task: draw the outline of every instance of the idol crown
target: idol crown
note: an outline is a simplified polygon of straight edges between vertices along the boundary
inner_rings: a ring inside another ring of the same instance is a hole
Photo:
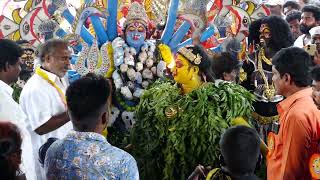
[[[126,27],[126,26],[134,21],[136,21],[140,22],[147,27],[148,22],[148,18],[145,10],[143,6],[137,2],[133,2],[135,3],[132,3],[129,9],[129,11],[126,18],[126,22],[124,23],[124,27]]]

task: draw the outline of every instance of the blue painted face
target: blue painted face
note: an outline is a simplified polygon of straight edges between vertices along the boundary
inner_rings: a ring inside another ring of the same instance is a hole
[[[129,24],[127,28],[126,29],[126,41],[129,46],[135,48],[137,52],[140,52],[140,49],[143,44],[144,44],[146,37],[146,30],[145,26],[142,23],[136,22]]]

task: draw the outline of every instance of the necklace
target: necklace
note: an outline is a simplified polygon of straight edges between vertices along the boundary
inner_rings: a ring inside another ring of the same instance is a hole
[[[264,50],[263,48],[259,51],[258,64],[258,71],[260,74],[264,82],[264,90],[263,94],[266,98],[270,100],[275,94],[275,90],[273,84],[270,86],[269,85],[268,80],[263,70],[262,63],[261,57],[260,53],[262,52],[264,55]],[[265,56],[264,57],[267,59]],[[266,63],[268,64],[267,61]]]
[[[259,52],[259,59],[262,59],[266,64],[271,65],[272,65],[272,59],[270,58],[269,60],[265,55],[265,50],[262,48]]]
[[[36,72],[35,73],[45,80],[57,90],[60,97],[65,107],[67,107],[66,98],[63,92],[55,82],[51,81],[46,73],[38,66],[36,69]]]

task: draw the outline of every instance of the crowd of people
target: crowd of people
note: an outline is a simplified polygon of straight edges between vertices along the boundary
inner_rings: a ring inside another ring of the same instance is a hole
[[[162,80],[166,78],[176,82],[184,95],[204,86],[208,83],[237,84],[239,88],[244,88],[254,96],[255,100],[249,108],[254,107],[252,117],[234,119],[231,124],[226,126],[219,136],[220,164],[201,164],[189,173],[188,179],[218,179],[247,180],[265,178],[272,180],[283,180],[320,179],[320,10],[320,3],[316,0],[286,0],[266,0],[265,5],[270,9],[271,15],[257,20],[250,24],[245,59],[241,58],[241,44],[234,39],[228,42],[223,52],[214,52],[202,46],[199,35],[192,35],[193,45],[179,48],[174,55],[167,45],[161,44],[158,48],[163,60],[155,66],[152,59],[154,51],[153,46],[147,43],[143,44],[135,42],[136,35],[130,35],[138,32],[139,37],[145,38],[147,25],[143,18],[136,22],[126,21],[124,30],[126,34],[125,41],[121,39],[112,44],[115,53],[120,52],[118,44],[127,42],[132,49],[122,51],[122,57],[114,55],[115,66],[120,67],[108,78],[98,73],[88,72],[76,80],[69,77],[69,69],[83,71],[83,67],[75,67],[71,62],[72,57],[71,46],[68,41],[60,39],[52,39],[45,42],[36,50],[28,41],[21,40],[16,42],[8,39],[0,39],[0,179],[8,180],[15,179],[39,180],[50,179],[139,179],[140,168],[138,159],[127,149],[108,142],[108,125],[113,124],[121,129],[141,125],[133,121],[134,114],[127,110],[132,108],[115,101],[125,97],[125,102],[134,100],[135,105],[139,104],[139,98],[143,98],[143,92],[148,92],[148,87],[158,79]],[[179,108],[166,107],[164,111],[152,116],[152,112],[147,112],[149,117],[158,117],[164,114],[169,120],[179,116]],[[259,178],[256,174],[260,166],[266,166],[265,176]],[[127,62],[131,54],[133,61],[140,61],[132,67]],[[81,52],[78,61],[87,58],[88,54]],[[167,179],[180,179],[178,173]],[[114,110],[116,103],[125,107]],[[148,177],[148,179],[161,179],[164,177]],[[117,64],[117,58],[122,59],[123,63]],[[180,127],[175,127],[168,130],[174,131]],[[143,52],[147,57],[143,61]],[[135,74],[129,74],[130,68]],[[137,77],[140,72],[140,83]],[[116,121],[120,117],[124,121]],[[218,167],[203,167],[209,165]],[[228,91],[231,98],[232,92]]]

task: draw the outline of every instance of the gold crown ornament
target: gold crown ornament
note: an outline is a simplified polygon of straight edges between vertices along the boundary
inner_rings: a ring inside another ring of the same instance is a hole
[[[199,54],[194,54],[191,49],[185,48],[187,47],[183,47],[179,49],[178,52],[180,54],[186,58],[191,62],[192,62],[197,65],[199,65],[201,62],[202,56]]]
[[[129,8],[128,13],[126,17],[126,22],[125,20],[124,27],[125,27],[131,23],[137,21],[141,23],[146,27],[147,27],[148,23],[148,17],[144,8],[141,4],[137,2],[133,2]]]

